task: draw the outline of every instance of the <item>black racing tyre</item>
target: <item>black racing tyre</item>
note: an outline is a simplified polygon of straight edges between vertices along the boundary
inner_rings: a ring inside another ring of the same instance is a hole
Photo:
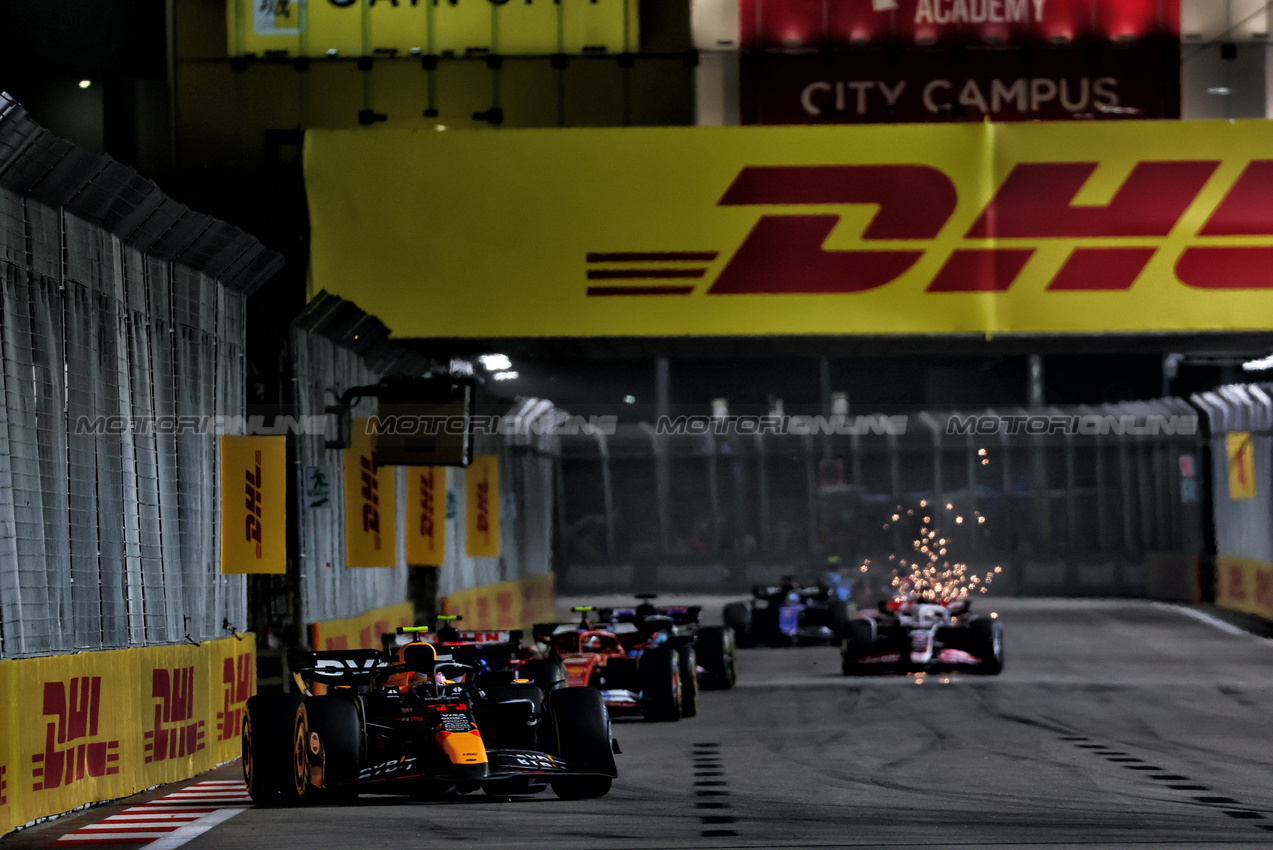
[[[836,636],[842,636],[846,635],[849,626],[857,617],[856,606],[849,602],[837,599],[831,606],[830,611],[831,622],[830,627]]]
[[[310,787],[310,793],[317,799],[335,802],[351,802],[357,798],[359,777],[364,749],[364,736],[357,706],[354,700],[342,695],[326,695],[307,698],[301,705],[312,743],[313,735],[318,735],[321,759],[322,789]],[[316,756],[311,752],[311,761]]]
[[[984,662],[980,665],[971,669],[972,673],[986,675],[996,675],[1002,672],[1004,661],[1002,624],[995,619],[982,617],[974,620],[969,625],[970,637],[972,645],[971,652]]]
[[[696,716],[698,708],[698,684],[697,669],[698,663],[694,645],[686,645],[679,648],[677,652],[678,660],[678,671],[681,687],[681,696],[680,705],[682,718],[690,718]]]
[[[567,678],[564,664],[559,659],[533,659],[524,663],[518,670],[518,677],[528,679],[536,685],[545,696],[551,691],[559,687],[564,686]]]
[[[734,630],[728,626],[710,626],[699,629],[695,639],[695,647],[699,664],[703,669],[704,675],[698,684],[704,689],[714,688],[727,689],[732,688],[736,680],[736,651]]]
[[[739,646],[749,647],[755,645],[755,640],[752,631],[752,612],[750,606],[743,602],[728,603],[723,610],[723,623],[734,631],[736,640]]]
[[[299,694],[267,694],[254,696],[247,701],[242,730],[242,749],[244,780],[249,794],[254,802],[265,805],[289,805],[297,803],[303,798],[298,786],[294,744],[295,728],[303,696]]]
[[[644,651],[638,660],[638,672],[641,684],[645,719],[651,722],[664,722],[680,720],[681,715],[681,684],[676,652],[672,647],[659,646]]]
[[[860,675],[866,672],[864,665],[858,664],[859,660],[869,654],[874,642],[874,633],[871,623],[864,619],[851,620],[845,625],[844,636],[841,644],[842,670],[842,675]]]
[[[596,798],[607,794],[617,773],[612,744],[609,715],[602,695],[598,690],[588,687],[567,687],[554,690],[546,701],[555,739],[551,744],[552,751],[574,769],[595,771],[594,775],[557,777],[550,781],[556,797],[568,800]]]

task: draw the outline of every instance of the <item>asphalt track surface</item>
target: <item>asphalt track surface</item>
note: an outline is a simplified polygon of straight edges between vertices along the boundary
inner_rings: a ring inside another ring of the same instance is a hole
[[[346,808],[264,809],[249,806],[181,845],[190,850],[434,847],[493,848],[822,847],[1273,846],[1273,642],[1196,620],[1179,608],[1146,601],[1004,600],[994,603],[1005,624],[1006,668],[1000,677],[953,676],[844,678],[833,647],[742,650],[739,683],[734,691],[702,694],[699,717],[670,724],[616,721],[620,776],[607,798],[563,803],[548,793],[509,801],[472,794],[437,803],[374,795]],[[42,847],[76,829],[175,789],[171,787],[37,826],[0,841],[1,849]],[[239,767],[233,763],[195,781],[237,779]]]

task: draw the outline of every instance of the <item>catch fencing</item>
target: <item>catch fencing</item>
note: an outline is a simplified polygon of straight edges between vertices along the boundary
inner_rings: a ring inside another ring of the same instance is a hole
[[[464,468],[446,468],[446,508],[444,556],[437,575],[437,595],[445,597],[469,589],[546,574],[551,571],[556,437],[539,424],[563,416],[549,401],[526,398],[512,408],[480,409],[503,418],[499,433],[477,433],[474,444],[475,454],[499,457],[500,555],[472,556],[466,552],[466,488]],[[302,504],[297,508],[300,618],[303,624],[356,617],[370,610],[396,605],[408,599],[409,574],[404,541],[407,498],[404,475],[396,471],[396,567],[346,569],[342,450],[327,448],[324,435],[307,434],[297,437],[296,492],[304,492],[306,470],[323,469],[332,483],[328,504],[315,508]],[[374,385],[384,376],[422,376],[439,367],[432,361],[388,340],[389,328],[349,302],[320,292],[293,325],[292,338],[297,412],[301,417],[320,416],[349,387]],[[376,416],[376,398],[368,396],[356,402],[351,414],[355,418]],[[288,616],[278,605],[278,619]]]
[[[155,185],[116,161],[74,147],[34,123],[18,103],[0,93],[0,354],[3,403],[0,407],[0,658],[208,639],[246,626],[245,578],[219,575],[217,436],[208,418],[244,414],[244,313],[246,296],[281,267],[281,259],[244,233],[168,199]]]
[[[810,417],[784,417],[771,426],[740,434],[734,419],[696,435],[660,433],[652,422],[620,422],[613,433],[563,437],[559,585],[566,592],[667,589],[732,592],[791,573],[815,576],[828,569],[867,568],[868,581],[880,586],[891,574],[889,558],[912,551],[911,511],[935,514],[953,555],[984,572],[1002,566],[996,585],[1002,592],[1139,595],[1166,580],[1165,596],[1190,596],[1191,557],[1202,547],[1201,488],[1188,482],[1200,460],[1199,412],[1180,398],[1112,405],[953,412],[923,411],[904,415],[830,418],[810,429]],[[658,452],[666,452],[670,480],[659,487]],[[1161,577],[1160,553],[1172,553],[1174,576]]]

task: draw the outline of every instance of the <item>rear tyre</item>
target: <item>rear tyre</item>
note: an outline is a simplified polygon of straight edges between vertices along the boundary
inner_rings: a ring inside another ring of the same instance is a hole
[[[336,802],[354,802],[358,795],[358,783],[363,751],[363,734],[356,703],[344,696],[327,695],[307,698],[302,704],[301,711],[305,716],[311,744],[314,734],[318,735],[321,760],[321,787],[310,787],[309,793],[317,800]],[[311,761],[317,756],[311,752]]]
[[[610,720],[601,692],[589,687],[568,687],[554,690],[548,700],[548,711],[555,736],[552,746],[553,752],[574,769],[593,771],[598,775],[557,777],[550,781],[555,796],[568,801],[601,797],[608,793],[617,772],[611,740]]]
[[[681,684],[675,649],[665,646],[659,646],[645,651],[639,658],[638,671],[642,687],[645,720],[652,722],[667,722],[679,720],[681,715]]]
[[[264,805],[294,805],[302,800],[295,779],[294,731],[303,697],[299,694],[269,694],[253,696],[248,700],[243,722],[242,743],[244,778],[248,793],[255,802]]]
[[[844,637],[841,645],[842,665],[842,675],[863,675],[868,672],[867,665],[860,664],[860,659],[870,654],[874,640],[874,633],[870,622],[864,619],[850,620],[845,626]]]
[[[696,716],[698,707],[698,700],[697,655],[693,645],[684,645],[678,651],[678,674],[681,686],[681,696],[680,705],[682,718],[690,718]]]
[[[738,645],[748,647],[756,645],[752,630],[752,611],[747,603],[737,602],[727,604],[723,610],[723,621],[726,626],[733,629]]]
[[[971,652],[984,662],[973,669],[969,672],[986,675],[997,675],[1002,672],[1004,660],[1002,624],[995,619],[979,618],[970,623],[969,628],[972,645]]]
[[[703,668],[704,676],[698,684],[704,689],[715,688],[727,689],[732,688],[736,680],[736,652],[734,630],[727,626],[712,626],[700,629],[696,635],[695,646],[699,665]]]

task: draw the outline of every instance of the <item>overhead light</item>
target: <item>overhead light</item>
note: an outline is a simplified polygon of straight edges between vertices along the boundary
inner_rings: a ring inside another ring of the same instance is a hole
[[[624,396],[624,402],[628,404],[634,404],[636,401],[636,397],[630,394]]]
[[[511,380],[519,378],[519,372],[512,370],[500,371],[494,373],[493,378],[498,381]]]
[[[1244,371],[1260,371],[1273,368],[1273,355],[1243,363],[1242,367]]]
[[[1207,94],[1226,96],[1231,94],[1231,90],[1229,87],[1222,86],[1218,87],[1211,87],[1207,89]]]
[[[326,55],[330,57],[334,57],[338,55],[338,50],[335,48],[331,48],[326,50]]]
[[[483,368],[491,372],[496,372],[511,369],[511,362],[510,358],[503,354],[485,354],[478,357]]]
[[[79,88],[84,89],[88,89],[91,85],[91,80],[85,79],[78,82]]]

